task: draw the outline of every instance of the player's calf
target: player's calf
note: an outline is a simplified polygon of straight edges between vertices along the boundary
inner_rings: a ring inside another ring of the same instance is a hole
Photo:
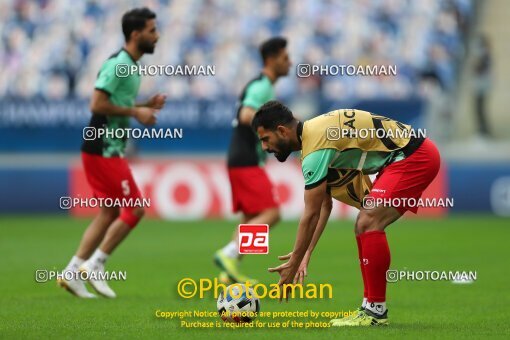
[[[80,267],[80,271],[91,273],[103,273],[105,270],[104,266],[110,255],[113,251],[139,222],[145,213],[144,209],[140,207],[134,208],[126,207],[121,210],[120,217],[111,224],[103,240],[92,256]],[[89,277],[88,281],[97,292],[103,296],[111,298],[115,298],[116,296],[115,292],[110,288],[106,280],[95,278],[97,277],[101,278],[101,275],[94,275]]]
[[[83,235],[76,253],[77,258],[88,259],[103,239],[109,226],[120,216],[120,209],[115,207],[102,207],[99,213],[89,225]]]
[[[385,319],[386,311],[386,272],[389,268],[391,259],[389,247],[384,229],[400,217],[400,213],[394,208],[380,206],[370,210],[362,209],[359,214],[355,226],[355,231],[359,238],[361,249],[361,260],[362,274],[367,287],[367,297],[365,309],[372,318],[380,318]],[[366,323],[366,319],[361,323]]]

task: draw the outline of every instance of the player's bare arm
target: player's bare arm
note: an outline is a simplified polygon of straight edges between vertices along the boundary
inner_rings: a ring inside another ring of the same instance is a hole
[[[166,100],[167,96],[163,94],[159,93],[158,93],[154,95],[146,102],[138,103],[134,106],[139,107],[146,107],[158,110],[163,108],[166,103]]]
[[[239,123],[245,125],[251,125],[251,123],[256,112],[257,111],[253,108],[248,106],[243,106],[240,111],[239,116]]]
[[[281,275],[278,284],[281,285],[292,283],[306,252],[310,245],[320,218],[322,205],[324,200],[327,196],[326,189],[326,183],[325,181],[314,188],[305,191],[304,197],[305,203],[305,210],[300,220],[294,248],[288,262],[274,268],[269,268],[269,272],[277,272]]]
[[[312,254],[326,226],[330,216],[332,208],[332,199],[330,195],[325,195],[322,203],[320,215],[312,240],[309,246],[301,263],[293,283],[298,283],[302,284],[304,281],[304,279],[307,275],[307,268]]]
[[[330,216],[332,208],[332,199],[330,195],[326,195],[322,203],[320,215],[315,231],[313,235],[312,240],[302,260],[294,279],[293,283],[304,284],[304,279],[307,275],[307,268],[313,252],[326,226]],[[280,260],[287,260],[291,258],[292,252],[286,255],[277,257]]]
[[[95,89],[92,95],[90,103],[90,109],[93,114],[104,115],[118,115],[131,116],[138,120],[141,123],[145,125],[154,125],[156,122],[156,115],[157,110],[149,107],[123,107],[112,104],[107,93],[101,90]]]

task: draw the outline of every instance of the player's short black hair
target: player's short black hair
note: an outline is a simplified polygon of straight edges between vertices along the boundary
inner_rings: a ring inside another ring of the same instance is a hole
[[[285,38],[281,37],[274,37],[262,43],[259,48],[262,59],[265,65],[267,58],[277,55],[282,49],[286,48],[287,44],[287,40]]]
[[[132,32],[142,30],[145,26],[147,20],[154,19],[156,18],[156,14],[147,7],[141,8],[135,8],[125,13],[122,18],[122,29],[126,42],[128,41]]]
[[[259,126],[263,127],[265,129],[273,131],[280,125],[288,125],[294,121],[295,119],[290,109],[281,103],[277,101],[268,101],[262,106],[258,109],[252,121],[252,128],[255,132]]]

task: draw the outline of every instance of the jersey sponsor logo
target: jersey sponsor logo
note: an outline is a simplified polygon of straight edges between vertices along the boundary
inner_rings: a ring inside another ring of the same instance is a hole
[[[304,176],[306,180],[310,179],[314,174],[314,173],[313,171],[310,171],[306,172]]]
[[[266,224],[240,224],[238,230],[238,240],[239,254],[268,254],[269,234],[269,226]]]
[[[355,129],[354,125],[355,121],[355,116],[356,114],[354,110],[351,110],[350,113],[346,110],[345,109],[343,114],[345,118],[344,125],[350,127],[351,129]]]
[[[379,192],[384,193],[387,191],[384,189],[373,188],[372,191],[375,192]]]

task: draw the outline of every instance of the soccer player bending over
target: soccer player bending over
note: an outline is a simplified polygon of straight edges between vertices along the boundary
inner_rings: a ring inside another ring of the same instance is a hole
[[[278,222],[280,215],[277,200],[274,196],[275,190],[263,167],[266,157],[255,134],[251,128],[251,123],[257,109],[268,101],[274,99],[274,84],[279,78],[288,74],[291,64],[286,47],[287,43],[286,39],[279,37],[275,37],[264,42],[259,48],[264,66],[259,76],[249,82],[245,87],[240,96],[236,118],[233,123],[233,132],[228,154],[228,173],[231,186],[234,212],[243,212],[242,223],[257,224],[267,224],[271,227]],[[240,255],[238,251],[237,229],[230,242],[225,246],[216,252],[214,258],[217,265],[221,268],[220,281],[226,284],[237,282],[256,281],[240,273],[239,269]]]
[[[388,324],[386,301],[386,273],[390,264],[390,252],[385,232],[385,228],[409,210],[415,214],[418,208],[404,204],[411,198],[418,199],[438,173],[440,165],[440,154],[431,140],[412,133],[411,126],[361,110],[343,109],[329,112],[302,123],[295,119],[288,108],[276,101],[271,101],[262,106],[257,112],[252,123],[264,150],[275,155],[280,162],[284,162],[292,151],[301,150],[302,170],[305,181],[305,210],[300,220],[293,252],[279,259],[289,261],[268,271],[280,274],[279,285],[297,282],[302,283],[313,251],[325,227],[332,208],[331,196],[360,209],[355,225],[355,232],[364,287],[364,295],[361,308],[349,318],[331,320],[331,326],[363,326]],[[393,207],[386,204],[363,207],[362,202],[372,202],[399,200],[403,205]],[[362,135],[369,138],[355,138],[361,129],[367,129]],[[367,175],[378,173],[373,185]],[[370,129],[378,133],[366,133]],[[341,133],[342,129],[353,133]]]
[[[152,97],[146,104],[134,104],[140,85],[140,76],[135,71],[132,75],[125,66],[137,65],[138,60],[146,53],[152,54],[159,36],[156,27],[156,14],[147,8],[138,8],[125,13],[122,18],[122,28],[125,39],[125,46],[103,63],[96,81],[90,104],[92,116],[88,127],[98,129],[107,129],[111,132],[129,127],[130,117],[134,118],[144,125],[155,125],[157,111],[164,106],[165,96],[159,94]],[[127,140],[106,134],[100,138],[84,141],[81,154],[86,177],[96,197],[128,201],[141,201],[141,196],[124,155]],[[99,212],[84,233],[77,251],[65,269],[74,272],[82,271],[99,273],[104,271],[104,264],[113,251],[138,223],[144,214],[144,207],[101,207]],[[59,285],[78,297],[91,298],[96,296],[87,290],[83,281],[75,278],[71,280],[59,279]],[[100,280],[101,276],[88,274],[89,282],[96,291],[103,296],[111,298],[117,297],[115,293],[104,280]]]

